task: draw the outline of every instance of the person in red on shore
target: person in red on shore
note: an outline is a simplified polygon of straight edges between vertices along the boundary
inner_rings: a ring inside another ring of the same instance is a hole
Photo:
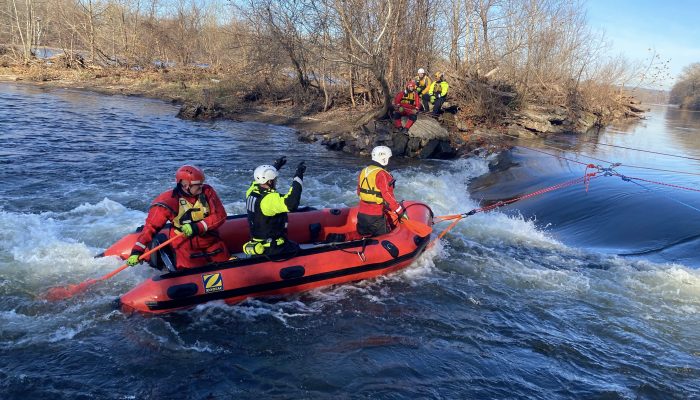
[[[390,232],[392,225],[391,213],[395,213],[400,218],[404,216],[405,210],[402,205],[397,202],[394,195],[395,178],[385,169],[392,154],[391,149],[385,146],[375,146],[371,153],[372,163],[361,171],[358,177],[358,183],[357,192],[360,199],[357,218],[357,232],[363,236],[376,236]]]
[[[392,115],[394,121],[394,125],[401,133],[407,133],[410,128],[417,119],[417,114],[421,107],[421,100],[420,95],[416,91],[416,84],[414,80],[409,80],[406,85],[405,89],[395,95],[393,106],[394,111]],[[407,117],[406,125],[403,127],[402,118]]]
[[[185,164],[176,173],[176,187],[172,190],[165,191],[156,198],[151,205],[144,225],[127,261],[127,265],[134,266],[140,262],[139,256],[144,253],[156,233],[160,231],[168,221],[173,223],[168,237],[172,237],[178,230],[186,237],[175,241],[172,246],[175,252],[175,264],[178,270],[198,267],[214,262],[220,262],[229,260],[229,252],[225,244],[219,237],[217,228],[225,222],[227,215],[222,203],[215,191],[210,185],[204,184],[205,175],[199,168]]]

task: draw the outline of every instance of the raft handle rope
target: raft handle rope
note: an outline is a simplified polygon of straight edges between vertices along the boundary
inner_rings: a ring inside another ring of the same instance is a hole
[[[362,240],[362,249],[359,251],[349,251],[342,248],[338,247],[336,243],[332,243],[329,245],[330,247],[345,253],[351,254],[355,254],[363,261],[361,262],[366,262],[366,259],[365,252],[367,244],[367,239],[370,237],[364,237],[363,235]]]

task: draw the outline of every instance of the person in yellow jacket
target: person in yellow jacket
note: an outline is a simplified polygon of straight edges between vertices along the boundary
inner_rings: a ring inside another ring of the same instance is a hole
[[[432,79],[430,77],[423,68],[418,68],[418,75],[413,79],[416,83],[416,93],[421,97],[425,94],[427,94],[432,83]],[[421,111],[429,111],[428,105],[421,105]]]
[[[249,255],[277,255],[287,253],[296,253],[300,246],[287,238],[287,218],[288,212],[296,211],[300,203],[302,189],[303,177],[306,167],[303,161],[297,167],[292,184],[288,192],[284,195],[276,192],[276,184],[279,170],[286,162],[286,158],[282,157],[276,161],[274,165],[261,165],[254,170],[254,180],[246,193],[246,208],[251,237],[251,240],[244,244],[243,251]]]
[[[432,106],[432,113],[436,116],[441,113],[442,106],[446,99],[449,87],[448,83],[444,79],[444,74],[441,72],[435,72],[435,81],[430,85],[427,93],[423,94],[422,99],[422,103],[427,112],[430,103]]]
[[[392,226],[393,214],[398,218],[404,217],[405,209],[396,199],[394,193],[395,180],[387,168],[392,152],[388,146],[375,146],[371,153],[372,163],[363,169],[358,176],[357,193],[360,199],[358,207],[357,222],[356,230],[361,236],[376,236],[391,232]]]

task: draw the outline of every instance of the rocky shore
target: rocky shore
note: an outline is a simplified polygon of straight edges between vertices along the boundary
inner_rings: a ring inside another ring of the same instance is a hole
[[[492,123],[465,118],[458,106],[446,104],[447,111],[437,118],[422,113],[407,134],[398,132],[390,119],[377,119],[357,129],[354,124],[368,109],[337,107],[325,112],[302,109],[282,102],[264,102],[244,92],[226,94],[227,102],[220,102],[202,82],[165,80],[156,73],[146,79],[134,72],[117,76],[97,75],[78,78],[75,73],[64,76],[52,69],[50,78],[35,79],[36,71],[24,69],[0,69],[0,81],[16,82],[51,87],[87,90],[108,94],[135,95],[163,99],[180,105],[179,118],[191,120],[228,119],[238,121],[255,121],[286,126],[296,129],[300,142],[320,142],[329,149],[355,154],[368,154],[375,145],[389,145],[395,155],[421,159],[450,159],[476,153],[497,152],[509,147],[513,137],[535,138],[560,133],[583,133],[591,129],[605,126],[614,120],[640,120],[646,110],[638,101],[623,95],[615,107],[606,109],[601,107],[599,111],[573,110],[563,105],[529,104]]]
[[[500,121],[498,125],[478,126],[468,126],[453,113],[447,112],[436,118],[427,114],[420,114],[417,120],[407,133],[398,132],[390,119],[376,120],[358,129],[353,129],[353,119],[338,112],[314,114],[313,117],[286,113],[284,108],[249,107],[246,111],[233,112],[217,105],[183,104],[178,115],[181,119],[208,120],[223,118],[241,121],[259,121],[296,128],[300,142],[319,142],[330,149],[355,154],[368,154],[375,145],[385,145],[390,147],[395,155],[423,159],[451,159],[482,151],[496,152],[508,147],[511,139],[519,137],[532,138],[543,138],[549,135],[563,133],[582,133],[604,126],[613,121],[642,119],[646,109],[632,97],[623,97],[621,105],[614,114],[581,110],[572,111],[564,106],[531,105],[513,113],[511,117]]]

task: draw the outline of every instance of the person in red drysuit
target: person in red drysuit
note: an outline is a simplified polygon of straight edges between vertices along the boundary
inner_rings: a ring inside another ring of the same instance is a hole
[[[395,95],[393,106],[394,111],[392,115],[395,127],[402,133],[407,133],[410,128],[417,119],[417,115],[421,105],[420,95],[416,91],[416,85],[415,81],[411,80],[407,82],[405,89]],[[408,117],[405,126],[402,125],[402,117]]]
[[[205,177],[203,172],[197,167],[186,165],[177,170],[176,176],[177,186],[172,190],[165,191],[156,198],[151,205],[144,226],[126,262],[131,266],[140,263],[139,256],[145,252],[154,235],[162,229],[169,220],[172,224],[169,237],[180,231],[185,237],[175,241],[171,244],[175,252],[175,262],[177,269],[200,267],[213,262],[220,262],[229,260],[230,254],[224,242],[220,239],[217,230],[226,220],[227,215],[222,203],[215,191],[210,185],[204,184]]]
[[[392,213],[400,218],[404,214],[405,210],[402,205],[397,202],[394,195],[395,178],[385,169],[392,154],[391,149],[386,146],[377,146],[371,151],[372,163],[361,171],[358,177],[358,183],[357,192],[360,199],[357,218],[357,232],[363,236],[375,236],[391,232],[393,218]]]

